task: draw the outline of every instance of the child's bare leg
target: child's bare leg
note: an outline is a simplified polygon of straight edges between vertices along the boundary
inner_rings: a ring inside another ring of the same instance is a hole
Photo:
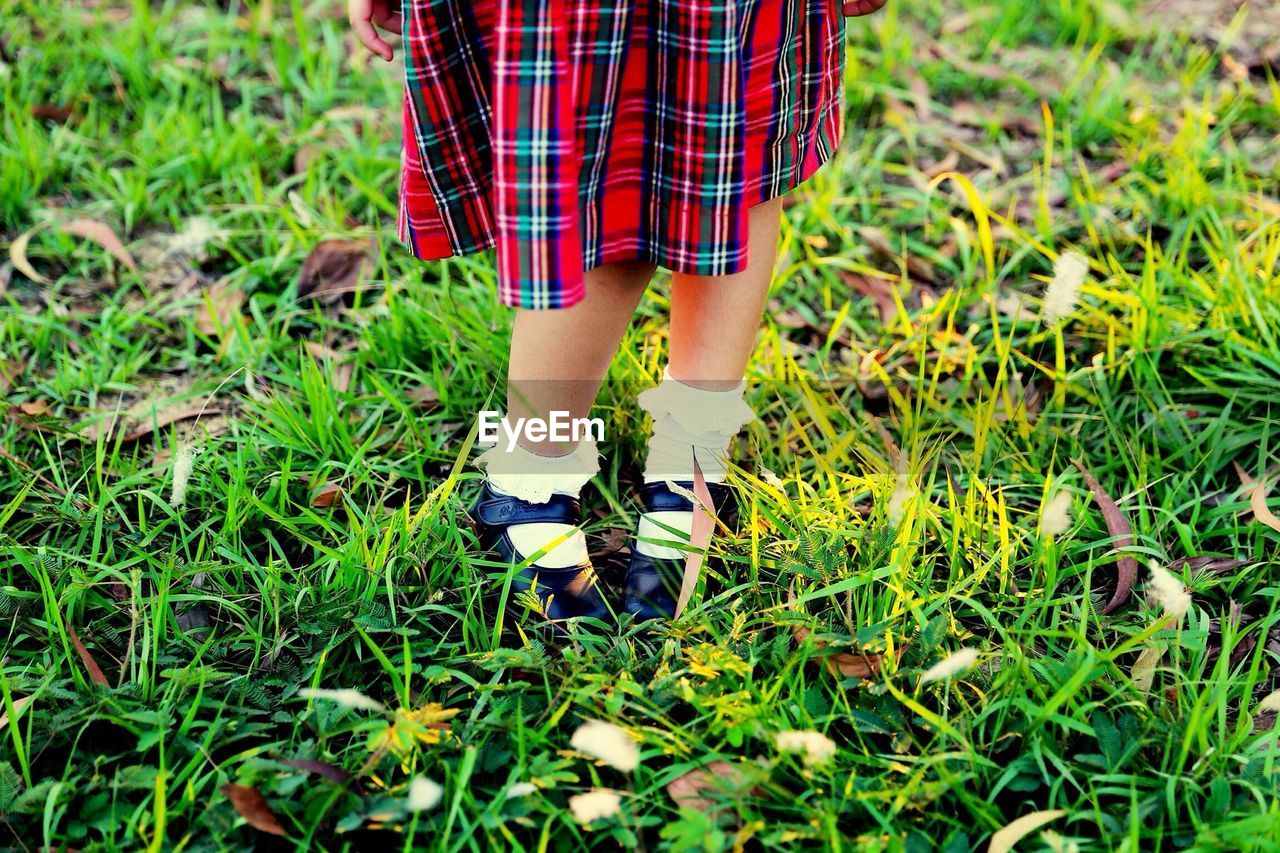
[[[754,206],[749,210],[748,267],[740,273],[723,276],[693,276],[677,274],[673,276],[671,296],[671,340],[668,366],[672,377],[693,387],[722,391],[736,387],[743,377],[748,360],[753,352],[776,262],[782,199],[774,199]]]
[[[568,412],[574,418],[587,416],[616,350],[655,269],[651,263],[613,263],[586,272],[586,297],[571,308],[545,311],[518,309],[511,338],[507,404],[509,417],[545,417],[552,411]],[[522,437],[520,444],[542,456],[560,455],[573,450],[573,444],[528,441]]]
[[[776,261],[781,202],[775,199],[749,210],[748,267],[740,273],[724,276],[674,275],[672,284],[671,341],[667,371],[658,387],[642,393],[640,405],[654,417],[644,474],[643,511],[625,584],[624,608],[641,619],[671,615],[684,551],[678,544],[687,541],[693,524],[692,505],[664,485],[669,481],[686,483],[694,479],[694,457],[717,503],[728,498],[722,483],[726,477],[725,458],[731,439],[754,415],[743,399],[745,368],[754,348]]]
[[[564,412],[574,419],[587,417],[620,340],[655,269],[651,264],[619,263],[594,268],[585,275],[586,296],[571,308],[544,311],[518,310],[513,327],[508,374],[507,418],[513,424],[520,418],[549,419],[552,412]],[[556,494],[576,498],[584,485],[598,471],[598,457],[594,441],[562,442],[532,439],[522,431],[516,448],[509,452],[500,445],[482,455],[489,486],[500,495],[511,496],[531,504],[545,504]],[[588,557],[584,535],[570,523],[537,521],[510,525],[505,529],[516,552],[526,557],[550,546],[550,550],[536,561],[541,568],[561,568],[587,565]]]

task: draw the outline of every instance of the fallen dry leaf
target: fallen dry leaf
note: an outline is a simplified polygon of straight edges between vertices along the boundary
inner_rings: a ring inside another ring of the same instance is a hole
[[[319,342],[308,341],[304,344],[311,356],[319,362],[323,364],[327,363],[330,371],[330,383],[334,390],[343,394],[349,390],[354,368],[354,364],[349,360],[344,360],[338,352]]]
[[[303,263],[298,277],[297,292],[300,298],[313,298],[325,302],[332,302],[340,299],[343,294],[354,292],[360,287],[365,270],[370,265],[369,244],[364,242],[341,240],[329,240],[318,243]]]
[[[418,406],[424,408],[431,408],[436,406],[440,400],[439,391],[430,385],[424,383],[407,393],[406,397]]]
[[[328,763],[312,759],[283,759],[282,764],[301,770],[317,774],[340,784],[344,783],[351,779],[351,774],[344,770]]]
[[[28,401],[18,404],[17,409],[23,414],[32,417],[40,417],[48,415],[51,409],[51,405],[45,398],[32,401]]]
[[[337,484],[332,482],[328,482],[324,484],[312,494],[310,501],[311,506],[319,508],[328,508],[340,502],[344,494],[343,489]]]
[[[138,265],[121,240],[109,226],[92,220],[79,219],[58,225],[58,230],[63,233],[88,239],[98,244],[123,265],[134,272],[138,272]]]
[[[990,841],[987,853],[1008,853],[1020,840],[1041,827],[1067,814],[1065,810],[1047,810],[1034,812],[1023,816],[1013,821],[994,834]]]
[[[246,297],[242,289],[232,284],[226,279],[221,279],[204,291],[200,305],[196,308],[195,327],[199,333],[211,337],[220,334],[231,326],[234,319],[238,317]]]
[[[15,716],[15,720],[20,718],[25,708],[30,704],[34,697],[32,696],[25,696],[12,700]],[[7,710],[4,710],[2,705],[0,705],[0,732],[8,725],[9,721]]]
[[[32,106],[31,111],[33,116],[37,118],[50,121],[61,124],[69,121],[73,115],[73,110],[69,107],[63,105],[37,104]]]
[[[738,767],[721,759],[685,772],[666,786],[666,791],[678,807],[685,808],[700,812],[710,813],[716,808],[717,800],[707,794],[726,793],[738,793],[746,782],[748,776]]]
[[[1264,481],[1255,480],[1237,464],[1233,463],[1238,476],[1250,499],[1250,506],[1256,520],[1280,533],[1280,520],[1269,508],[1267,502],[1269,490]]]
[[[826,642],[815,638],[813,644],[816,651],[823,652],[821,660],[832,673],[848,678],[870,679],[876,676],[881,670],[887,658],[887,654],[843,652],[825,653],[828,646]],[[796,625],[793,629],[793,635],[798,647],[802,646],[812,632],[808,627]],[[794,607],[796,603],[794,587],[788,590],[788,604]]]
[[[1249,561],[1213,555],[1201,555],[1193,557],[1185,557],[1172,561],[1169,566],[1170,571],[1181,573],[1188,571],[1192,573],[1203,572],[1214,574],[1223,574],[1250,565]]]
[[[1102,487],[1087,468],[1079,461],[1075,461],[1075,465],[1081,472],[1103,514],[1107,528],[1112,537],[1116,539],[1115,548],[1120,549],[1132,547],[1133,543],[1131,526],[1116,503]],[[1114,593],[1103,609],[1103,614],[1109,614],[1125,603],[1130,596],[1137,577],[1138,570],[1136,561],[1132,556],[1122,553],[1117,560],[1117,585]]]
[[[892,323],[896,318],[898,313],[897,304],[894,293],[894,283],[880,278],[872,278],[846,271],[841,271],[840,276],[844,282],[856,291],[873,301],[877,308],[882,322],[887,325]]]
[[[1133,665],[1131,671],[1131,677],[1136,687],[1143,692],[1148,692],[1152,685],[1156,669],[1163,655],[1163,649],[1158,645],[1152,644],[1145,647]]]
[[[262,794],[254,788],[233,783],[229,783],[222,786],[220,790],[227,796],[238,813],[253,827],[263,832],[280,836],[286,835],[286,831],[270,808]]]
[[[221,410],[204,404],[193,404],[185,402],[162,409],[152,407],[150,416],[143,417],[131,424],[121,437],[123,443],[133,443],[150,435],[155,431],[178,422],[207,415],[209,416],[221,414]],[[120,422],[113,417],[89,426],[82,434],[87,440],[94,441],[100,435],[111,436]]]
[[[109,686],[109,682],[100,667],[92,657],[86,648],[73,627],[68,626],[69,634],[80,658],[93,683],[102,686]]]
[[[871,226],[865,226],[858,229],[858,234],[872,250],[889,258],[897,260],[900,256],[899,250],[893,243],[886,232],[879,228]],[[906,259],[906,267],[912,278],[932,284],[937,284],[937,276],[932,264],[922,258],[908,255]]]
[[[26,253],[31,237],[48,223],[41,223],[20,235],[10,244],[9,253],[12,266],[30,280],[39,284],[47,285],[51,283],[49,279],[37,272],[31,265]]]
[[[677,619],[686,607],[694,591],[714,528],[715,520],[713,516],[714,504],[700,466],[694,456],[693,461],[693,493],[699,505],[694,508],[689,545],[690,550],[686,558],[682,583],[675,609],[674,615]]]

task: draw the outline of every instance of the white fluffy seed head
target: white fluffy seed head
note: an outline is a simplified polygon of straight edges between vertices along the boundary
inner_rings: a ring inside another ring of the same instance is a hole
[[[639,764],[639,751],[637,746],[625,730],[615,724],[600,720],[588,720],[574,732],[570,742],[572,747],[603,762],[607,765],[623,772],[632,772]]]
[[[1078,252],[1067,252],[1057,258],[1054,264],[1054,275],[1044,293],[1041,318],[1045,325],[1054,326],[1071,314],[1075,309],[1078,301],[1080,289],[1084,282],[1089,270],[1088,260]]]
[[[421,811],[433,808],[441,801],[444,791],[442,786],[434,781],[418,774],[410,784],[407,800],[407,808],[412,811]]]
[[[832,759],[836,752],[836,744],[824,734],[810,730],[789,730],[778,732],[774,739],[778,752],[801,752],[804,764],[811,766],[820,765]]]
[[[173,453],[173,486],[169,505],[179,508],[185,504],[188,487],[198,449],[194,446],[185,442],[180,442]]]
[[[1255,708],[1255,713],[1280,712],[1280,689],[1272,692],[1261,700]]]
[[[320,689],[304,688],[298,691],[298,695],[303,698],[332,701],[340,705],[351,708],[375,711],[385,711],[385,705],[353,689]]]
[[[949,679],[970,669],[976,664],[979,654],[976,649],[968,648],[962,648],[926,670],[921,676],[921,682],[925,683]]]
[[[528,782],[520,782],[512,785],[507,789],[505,796],[508,799],[527,796],[536,793],[538,790],[537,786]]]
[[[581,823],[589,823],[595,820],[613,816],[620,810],[621,797],[615,792],[607,789],[594,789],[588,792],[570,797],[568,802],[571,812],[576,820]]]
[[[901,466],[896,475],[895,486],[890,498],[887,509],[889,521],[896,527],[900,526],[904,518],[907,505],[914,495],[915,491],[911,482],[908,471]]]
[[[209,244],[223,241],[229,236],[229,232],[219,227],[209,217],[197,216],[186,221],[181,231],[169,238],[166,254],[180,254],[201,262],[207,258]]]
[[[1149,565],[1151,576],[1148,586],[1149,598],[1159,605],[1172,618],[1179,619],[1189,610],[1191,603],[1191,596],[1182,581],[1158,563],[1151,561]]]
[[[1042,506],[1040,520],[1040,528],[1044,534],[1054,536],[1061,536],[1070,529],[1072,521],[1071,517],[1072,497],[1070,492],[1061,490],[1054,493]]]

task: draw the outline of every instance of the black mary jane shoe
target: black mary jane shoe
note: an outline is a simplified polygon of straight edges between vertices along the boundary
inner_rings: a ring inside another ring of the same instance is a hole
[[[656,558],[640,553],[633,543],[624,583],[623,610],[633,615],[637,622],[655,619],[668,619],[673,617],[683,579],[685,560]],[[692,512],[694,508],[691,500],[673,490],[664,482],[647,483],[641,488],[640,501],[643,513],[670,511],[679,512]],[[725,525],[731,525],[734,506],[732,492],[728,486],[718,483],[706,483],[716,516]],[[692,493],[694,484],[690,481],[675,481],[675,485]]]
[[[554,523],[575,526],[580,523],[580,504],[577,498],[555,494],[545,503],[532,503],[497,492],[486,482],[470,514],[475,523],[480,545],[504,563],[521,566],[512,581],[510,591],[513,595],[532,589],[542,602],[546,620],[552,623],[575,617],[609,619],[610,612],[600,591],[597,574],[589,561],[575,566],[551,569],[527,564],[527,557],[518,553],[509,535],[508,528],[513,525],[531,523]]]

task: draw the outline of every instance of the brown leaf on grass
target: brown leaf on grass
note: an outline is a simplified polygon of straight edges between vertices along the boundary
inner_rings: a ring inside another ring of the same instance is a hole
[[[20,719],[25,709],[33,700],[34,696],[24,696],[12,700],[15,716],[15,721]],[[7,711],[0,702],[0,732],[8,725],[9,721]]]
[[[71,119],[74,113],[70,107],[63,105],[37,104],[32,106],[31,111],[33,116],[37,118],[50,121],[61,124],[67,123]]]
[[[331,507],[340,502],[344,494],[344,492],[341,486],[332,482],[326,482],[312,494],[310,501],[311,506],[319,508],[326,508]]]
[[[325,149],[321,146],[307,143],[300,146],[295,153],[293,160],[293,167],[292,169],[294,174],[305,174],[311,163],[319,156],[323,155]]]
[[[1067,814],[1066,810],[1049,810],[1030,813],[1015,820],[993,834],[989,842],[987,853],[1010,853],[1018,842],[1043,826]]]
[[[196,310],[195,326],[198,332],[210,337],[220,334],[229,327],[239,315],[245,299],[245,293],[226,279],[221,279],[206,290]]]
[[[1178,558],[1170,563],[1169,570],[1176,574],[1204,572],[1215,574],[1224,574],[1249,565],[1249,561],[1213,555],[1198,555],[1200,556]]]
[[[227,796],[238,813],[253,827],[263,832],[284,837],[287,833],[279,820],[270,808],[262,794],[255,788],[232,783],[221,786],[221,792]]]
[[[138,272],[138,265],[121,240],[109,226],[92,220],[78,219],[60,225],[57,229],[64,233],[88,239],[98,244],[124,266],[134,272]]]
[[[299,298],[312,298],[325,302],[334,302],[341,298],[343,294],[355,292],[360,286],[366,269],[370,265],[369,244],[362,241],[329,240],[318,243],[303,263],[298,278],[297,290]]]
[[[1267,502],[1269,490],[1264,480],[1260,481],[1255,480],[1237,464],[1233,463],[1242,485],[1249,497],[1251,509],[1256,520],[1280,533],[1280,520],[1269,508]]]
[[[27,256],[27,250],[31,237],[45,226],[44,222],[18,236],[10,245],[9,250],[10,260],[14,268],[30,280],[38,284],[48,285],[52,282],[33,268]]]
[[[343,784],[352,778],[351,774],[344,770],[328,763],[312,759],[287,759],[280,762],[283,764],[301,770],[319,775],[337,783]]]
[[[666,785],[666,791],[678,807],[709,813],[716,809],[717,801],[713,795],[717,793],[736,793],[745,785],[748,776],[738,767],[721,759],[686,772]]]
[[[420,408],[432,408],[438,405],[440,398],[438,390],[430,385],[423,383],[407,393],[407,398]]]
[[[676,605],[674,616],[678,618],[686,607],[694,591],[714,528],[715,520],[713,516],[714,504],[700,466],[695,456],[693,460],[693,494],[697,499],[693,514],[689,546],[690,550],[686,558],[682,583]]]
[[[86,648],[73,627],[68,626],[69,634],[80,658],[93,683],[102,686],[109,686],[108,680],[100,667],[92,657]]]
[[[150,435],[157,430],[188,419],[221,414],[221,410],[202,403],[193,404],[188,402],[183,402],[163,409],[153,407],[149,414],[128,425],[120,440],[125,443],[134,443]],[[114,417],[109,418],[89,425],[81,434],[86,440],[95,441],[100,434],[110,439],[122,422]]]
[[[844,282],[857,292],[872,300],[880,314],[881,322],[887,325],[892,323],[898,315],[897,301],[894,292],[895,283],[878,278],[871,278],[847,271],[841,271],[840,276]]]
[[[304,344],[310,355],[322,364],[327,363],[330,371],[330,383],[334,390],[343,394],[349,390],[354,368],[354,364],[349,360],[344,360],[338,352],[319,342],[308,341]]]
[[[896,260],[900,257],[900,253],[891,240],[886,232],[879,228],[871,226],[865,226],[858,229],[858,234],[872,250],[880,254]],[[908,255],[906,259],[906,267],[911,276],[915,279],[932,284],[937,284],[938,280],[932,264],[922,258]]]
[[[942,160],[927,164],[921,166],[921,171],[931,180],[945,173],[955,171],[958,167],[960,163],[960,153],[952,149],[947,153]]]
[[[1131,526],[1114,500],[1101,486],[1092,474],[1079,460],[1073,462],[1081,472],[1103,515],[1108,530],[1112,537],[1116,539],[1115,545],[1117,549],[1132,547],[1133,543]],[[1109,614],[1128,601],[1137,577],[1138,569],[1136,561],[1132,556],[1122,553],[1117,560],[1117,585],[1114,593],[1103,609],[1103,614]]]
[[[98,244],[121,263],[132,271],[138,272],[138,265],[115,233],[108,226],[91,220],[77,219],[56,226],[57,230],[63,233],[88,239]],[[33,282],[47,285],[52,282],[34,269],[27,256],[27,250],[32,236],[50,224],[40,223],[14,240],[9,251],[11,262],[16,269]]]
[[[11,419],[21,428],[40,432],[52,432],[51,422],[54,418],[51,404],[45,398],[23,402],[11,407],[9,411]]]
[[[849,678],[869,679],[875,677],[882,670],[887,654],[843,652],[827,653],[828,645],[824,640],[814,638],[813,647],[822,654],[821,659],[830,672]],[[809,628],[796,624],[792,630],[797,646],[802,646],[809,637],[812,632]],[[796,601],[794,586],[788,590],[788,604],[794,608]]]

